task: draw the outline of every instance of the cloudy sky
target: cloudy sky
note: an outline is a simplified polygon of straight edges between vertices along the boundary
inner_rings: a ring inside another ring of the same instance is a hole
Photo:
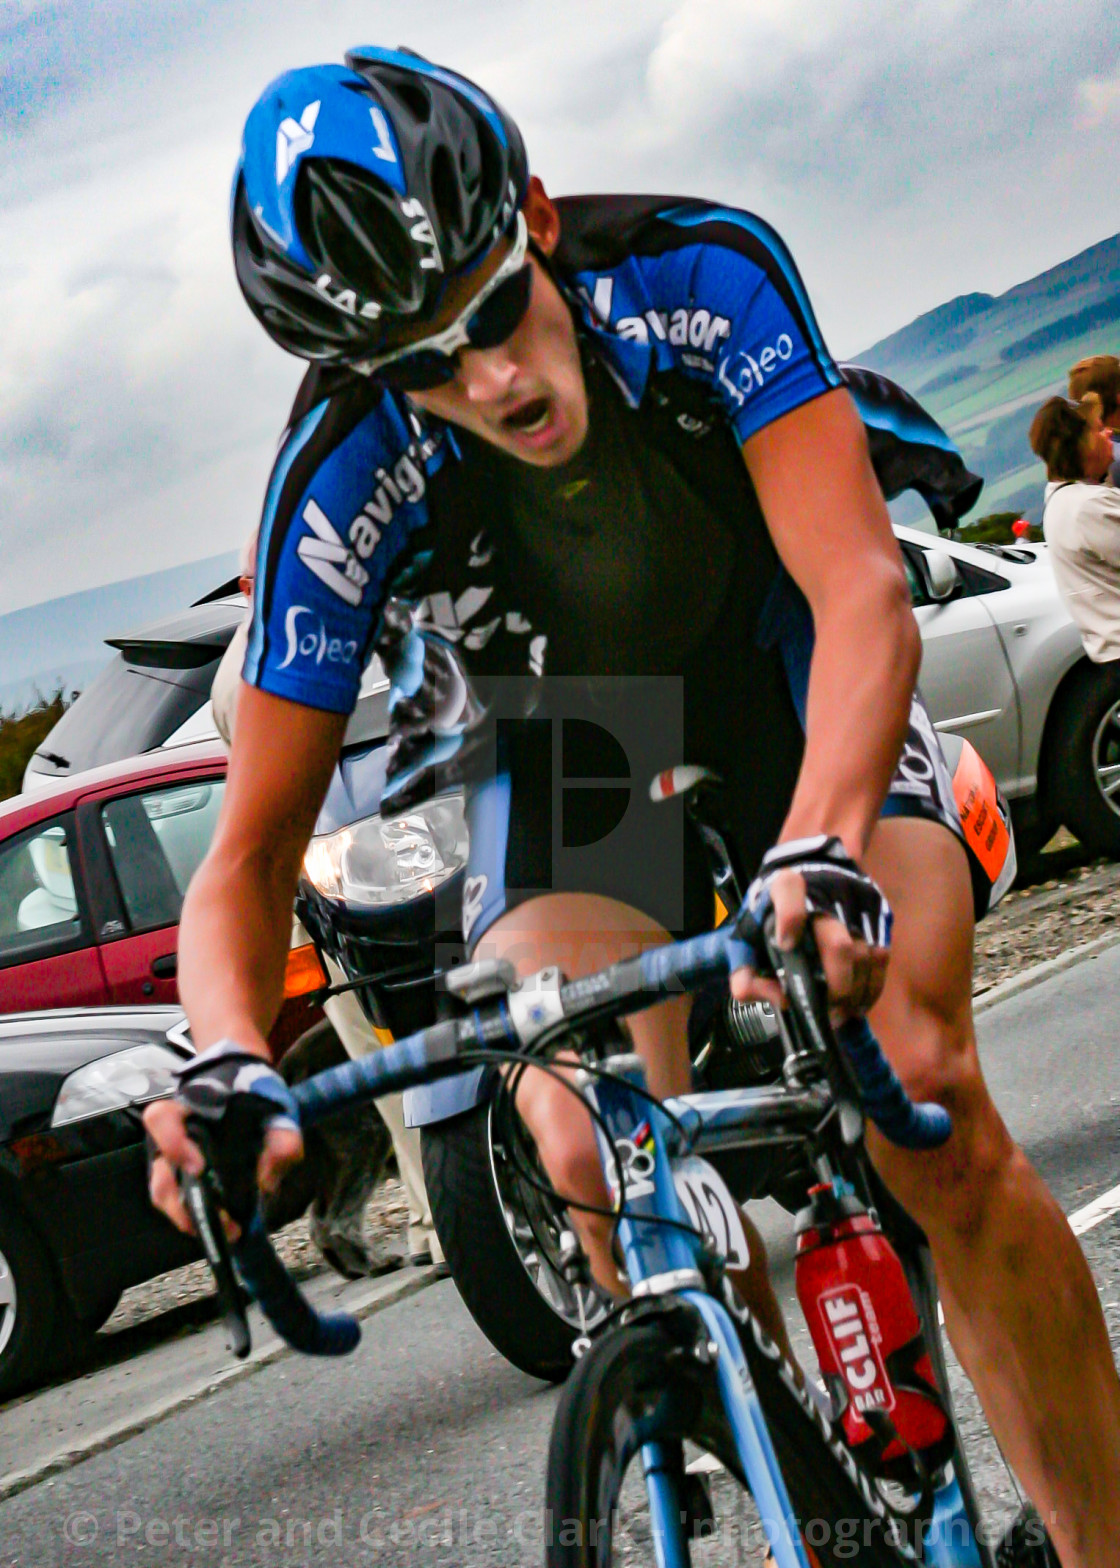
[[[553,191],[630,189],[705,195],[751,207],[777,225],[795,252],[833,352],[848,356],[958,292],[999,291],[1116,231],[1116,138],[1120,123],[1120,40],[1104,13],[1045,0],[524,0],[89,0],[0,0],[0,611],[236,547],[252,527],[299,366],[271,345],[239,300],[225,234],[229,181],[244,117],[260,88],[290,65],[339,58],[349,44],[408,44],[483,81],[521,122],[535,169]]]

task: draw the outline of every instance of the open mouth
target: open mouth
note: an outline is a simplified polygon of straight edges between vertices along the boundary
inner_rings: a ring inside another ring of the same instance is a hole
[[[505,429],[515,433],[532,435],[543,431],[548,423],[551,411],[549,399],[543,395],[528,400],[503,418],[502,424]]]

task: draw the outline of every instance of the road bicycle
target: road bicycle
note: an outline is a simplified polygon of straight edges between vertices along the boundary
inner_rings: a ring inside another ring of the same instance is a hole
[[[810,943],[795,953],[768,952],[786,994],[780,1029],[785,1058],[781,1081],[763,1087],[692,1094],[660,1104],[648,1093],[641,1061],[631,1050],[621,1020],[659,1000],[719,983],[752,955],[730,925],[569,982],[554,969],[519,982],[509,964],[494,959],[460,967],[442,981],[460,1012],[372,1055],[313,1076],[294,1091],[306,1127],[360,1100],[430,1082],[478,1064],[545,1065],[558,1049],[579,1055],[576,1085],[592,1116],[615,1202],[618,1247],[630,1294],[584,1337],[555,1416],[546,1483],[547,1568],[601,1568],[635,1561],[635,1544],[621,1528],[627,1470],[639,1472],[649,1506],[643,1559],[663,1568],[732,1560],[716,1519],[708,1473],[687,1457],[693,1451],[753,1499],[758,1529],[777,1568],[823,1568],[854,1561],[875,1568],[922,1562],[945,1568],[1032,1568],[1057,1561],[1037,1519],[1025,1512],[994,1553],[986,1541],[951,1407],[925,1240],[876,1180],[863,1145],[865,1116],[896,1144],[917,1149],[936,1147],[951,1131],[943,1108],[910,1103],[864,1020],[832,1029]],[[918,1390],[944,1420],[939,1440],[921,1452],[905,1441],[883,1400],[860,1412],[875,1442],[853,1445],[851,1391],[835,1376],[826,1390],[789,1363],[733,1286],[727,1267],[737,1248],[731,1196],[712,1162],[735,1148],[775,1142],[802,1145],[822,1190],[881,1220],[905,1269],[921,1328],[909,1350],[910,1382],[893,1369],[897,1390]],[[253,1147],[241,1128],[221,1150],[196,1126],[209,1160],[202,1178],[184,1178],[185,1195],[218,1282],[233,1350],[246,1355],[250,1338],[239,1279],[279,1333],[300,1351],[334,1356],[354,1349],[360,1334],[353,1318],[315,1313],[276,1259],[256,1207]],[[216,1218],[222,1206],[241,1224],[240,1240],[231,1249]],[[582,1267],[573,1239],[570,1268]]]

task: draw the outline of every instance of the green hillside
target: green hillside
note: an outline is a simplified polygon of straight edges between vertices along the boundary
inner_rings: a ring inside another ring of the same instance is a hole
[[[1045,474],[1030,450],[1026,435],[1034,410],[1048,396],[1065,390],[1068,367],[1090,353],[1120,353],[1120,234],[999,295],[967,294],[941,305],[854,358],[890,376],[918,397],[957,441],[969,466],[987,481],[976,512],[1018,511],[1038,522]],[[912,520],[925,510],[914,498],[906,499],[906,512],[895,510],[899,520]]]

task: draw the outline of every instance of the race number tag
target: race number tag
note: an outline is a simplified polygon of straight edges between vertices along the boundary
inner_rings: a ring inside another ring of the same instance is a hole
[[[716,1251],[725,1257],[731,1268],[746,1268],[749,1260],[749,1251],[739,1208],[722,1178],[710,1164],[700,1157],[692,1156],[673,1163],[673,1175],[677,1194],[691,1221],[712,1243]]]

